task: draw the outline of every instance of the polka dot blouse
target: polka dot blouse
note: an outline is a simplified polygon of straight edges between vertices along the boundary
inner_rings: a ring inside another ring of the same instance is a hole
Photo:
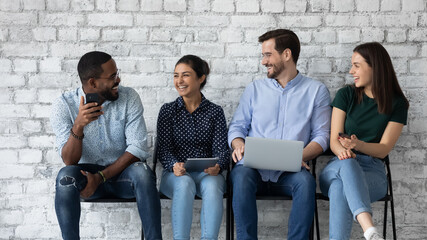
[[[179,97],[173,102],[164,104],[160,110],[157,124],[158,146],[158,155],[163,168],[169,171],[173,171],[173,165],[177,162],[183,162],[188,158],[196,158],[218,157],[221,170],[226,169],[229,163],[229,149],[227,143],[227,128],[224,113],[221,107],[207,100],[202,93],[202,101],[198,108],[191,114],[186,110],[183,98]]]

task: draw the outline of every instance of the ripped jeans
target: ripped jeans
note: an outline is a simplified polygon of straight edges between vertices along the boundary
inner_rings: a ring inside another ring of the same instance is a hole
[[[160,202],[153,172],[145,162],[137,162],[132,164],[115,177],[109,179],[100,185],[95,192],[89,199],[93,199],[110,197],[129,198],[136,198],[139,214],[142,222],[145,239],[162,239],[161,232],[161,221]],[[103,170],[105,166],[93,164],[80,164],[63,167],[59,172],[56,181],[55,208],[63,239],[68,240],[80,239],[79,234],[79,224],[81,208],[80,203],[80,191],[87,185],[87,178],[79,171],[81,170],[93,173]]]

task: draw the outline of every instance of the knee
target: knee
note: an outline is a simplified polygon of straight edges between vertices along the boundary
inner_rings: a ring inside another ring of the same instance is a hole
[[[87,182],[87,178],[80,172],[81,168],[79,166],[75,165],[71,165],[65,167],[60,170],[57,176],[56,181],[56,190],[57,194],[61,194],[62,195],[64,194],[75,193],[75,191],[80,192],[86,186]]]
[[[340,178],[340,176],[343,172],[348,171],[352,171],[357,168],[360,168],[360,166],[357,161],[357,160],[353,158],[348,158],[350,159],[336,160],[330,163],[324,168],[319,177],[320,181],[329,181],[329,182],[336,178]]]
[[[200,184],[200,189],[202,196],[204,196],[208,194],[218,194],[222,196],[225,190],[225,181],[222,175],[212,176],[207,175],[203,178]]]
[[[59,171],[57,176],[56,181],[57,186],[64,186],[71,185],[75,185],[76,182],[79,182],[79,179],[85,178],[84,177],[80,171],[80,169],[78,166],[74,165],[70,165],[64,167]]]
[[[150,185],[154,183],[155,183],[155,177],[153,172],[149,166],[144,162],[136,162],[134,163],[128,167],[129,175],[129,176],[134,183],[138,185]]]
[[[354,158],[350,158],[341,160],[340,159],[341,163],[341,168],[353,168],[359,166],[359,165],[356,159]]]
[[[182,175],[184,176],[177,177],[174,186],[174,195],[176,195],[176,193],[180,193],[189,194],[194,196],[196,193],[196,186],[194,181],[191,177],[187,175]]]

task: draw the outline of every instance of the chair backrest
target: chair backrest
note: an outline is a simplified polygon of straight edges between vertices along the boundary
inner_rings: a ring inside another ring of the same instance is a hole
[[[390,162],[388,154],[386,157],[381,160],[383,160],[386,167],[386,172],[388,183],[388,195],[391,196],[393,195],[392,186],[392,179],[391,177]]]
[[[154,146],[153,154],[152,159],[153,157],[152,161],[153,159],[153,171],[156,172],[156,168],[158,160],[158,142],[157,137],[155,137]]]

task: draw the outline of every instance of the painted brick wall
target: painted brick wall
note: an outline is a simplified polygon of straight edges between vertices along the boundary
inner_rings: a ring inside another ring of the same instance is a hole
[[[265,75],[264,67],[260,65],[260,46],[257,42],[257,37],[268,30],[276,28],[290,28],[298,34],[302,43],[302,51],[298,67],[301,72],[325,83],[334,97],[336,90],[352,80],[348,73],[352,49],[358,44],[369,41],[378,41],[384,44],[392,57],[400,83],[410,102],[409,121],[391,155],[396,203],[398,234],[400,239],[427,239],[426,225],[427,173],[427,4],[425,0],[186,0],[0,0],[0,217],[0,239],[59,239],[60,235],[53,205],[55,176],[63,165],[53,147],[54,138],[48,118],[52,101],[62,92],[75,88],[80,84],[76,71],[76,64],[82,54],[95,49],[105,51],[113,55],[122,71],[122,85],[134,87],[138,91],[145,107],[145,116],[150,137],[150,147],[155,133],[157,115],[161,105],[178,97],[171,82],[173,67],[179,56],[191,53],[205,58],[210,64],[212,72],[204,91],[205,96],[223,107],[229,122],[244,88],[250,82]],[[139,239],[140,223],[135,204],[86,204],[82,204],[81,233],[83,239]],[[259,202],[259,239],[280,239],[286,236],[290,202]],[[170,201],[162,201],[162,220],[165,239],[171,239]],[[322,238],[327,239],[328,203],[320,202],[319,209],[321,216]],[[200,202],[196,202],[192,237],[197,240],[200,236],[199,214]],[[374,203],[375,221],[382,227],[382,204]],[[352,239],[361,239],[361,228],[354,226]],[[220,238],[224,240],[225,224],[222,225]]]

